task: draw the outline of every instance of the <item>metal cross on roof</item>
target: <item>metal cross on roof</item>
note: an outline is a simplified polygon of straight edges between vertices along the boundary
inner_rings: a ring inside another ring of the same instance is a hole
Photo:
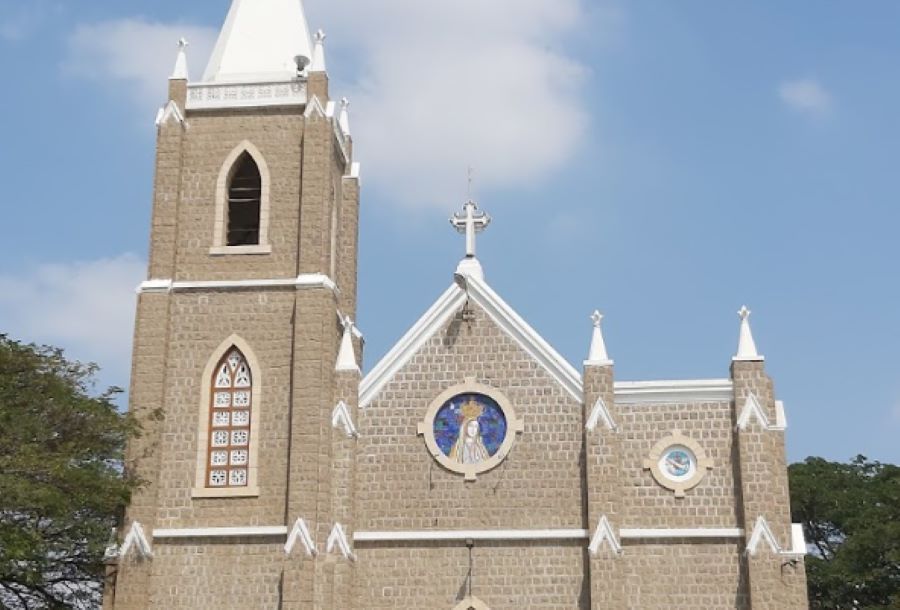
[[[462,213],[456,213],[450,220],[451,225],[460,233],[466,235],[466,258],[474,258],[476,253],[476,234],[485,230],[489,225],[491,221],[491,217],[487,214],[479,209],[477,204],[474,201],[470,200],[464,204]]]

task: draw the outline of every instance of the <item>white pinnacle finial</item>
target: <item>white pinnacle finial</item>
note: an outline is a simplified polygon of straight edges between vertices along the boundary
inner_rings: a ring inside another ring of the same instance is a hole
[[[613,361],[609,359],[602,331],[601,324],[604,316],[599,311],[595,311],[591,317],[593,324],[593,331],[591,344],[588,358],[585,362],[585,365],[592,366],[608,366],[613,364]]]
[[[326,33],[320,28],[314,35],[314,45],[312,61],[310,69],[311,72],[326,72],[326,65],[324,44],[326,39]]]
[[[765,358],[758,354],[757,348],[752,333],[749,321],[751,311],[744,305],[738,313],[741,320],[740,334],[737,355],[732,359],[735,361],[761,361]]]
[[[350,133],[349,111],[350,101],[345,97],[341,99],[341,110],[339,118],[339,124],[344,135],[349,137]]]
[[[186,50],[190,43],[186,39],[182,37],[178,42],[179,49],[175,65],[170,80],[188,80],[188,67],[187,63]]]
[[[343,327],[343,334],[336,365],[336,371],[341,372],[354,372],[359,373],[360,371],[356,358],[353,343],[353,323],[349,316],[342,319]]]

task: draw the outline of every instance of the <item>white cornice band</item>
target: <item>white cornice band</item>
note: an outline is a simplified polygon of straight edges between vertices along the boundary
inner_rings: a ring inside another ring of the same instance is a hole
[[[198,290],[232,290],[278,288],[315,289],[326,289],[335,293],[339,292],[336,283],[325,274],[303,274],[295,278],[279,279],[224,280],[202,281],[176,281],[169,279],[162,280],[158,279],[150,280],[141,283],[137,290],[138,294],[165,293],[180,292]]]
[[[477,540],[490,541],[505,540],[510,541],[523,540],[582,540],[590,537],[587,529],[511,530],[446,530],[424,531],[355,531],[353,538],[355,542],[416,542]],[[740,538],[744,536],[744,530],[740,528],[677,528],[673,529],[621,529],[618,536],[623,539],[671,539],[682,538],[699,539],[722,538]]]
[[[616,382],[614,386],[615,392],[615,401],[617,405],[633,404],[674,403],[720,402],[731,402],[734,397],[733,382],[729,379],[710,379],[708,380],[657,381],[627,382]]]
[[[247,527],[190,528],[172,529],[153,529],[153,539],[207,538],[263,537],[278,537],[287,536],[289,529],[285,526],[251,526]]]

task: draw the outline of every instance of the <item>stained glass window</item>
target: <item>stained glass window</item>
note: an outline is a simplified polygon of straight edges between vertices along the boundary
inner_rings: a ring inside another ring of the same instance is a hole
[[[211,380],[211,389],[209,439],[207,455],[207,488],[246,487],[248,483],[249,453],[252,394],[252,372],[243,354],[233,347],[218,364]]]

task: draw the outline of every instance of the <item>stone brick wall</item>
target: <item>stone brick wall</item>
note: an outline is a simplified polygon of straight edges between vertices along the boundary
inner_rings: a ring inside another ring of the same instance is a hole
[[[584,545],[577,541],[560,543],[521,542],[513,544],[499,543],[478,543],[473,550],[473,571],[472,594],[482,600],[493,610],[519,610],[525,608],[539,608],[549,610],[587,609],[586,579],[584,573]],[[378,543],[358,547],[359,559],[354,608],[371,610],[382,609],[450,610],[468,595],[469,556],[466,547],[460,544],[391,545]]]
[[[617,411],[624,440],[621,468],[625,486],[622,528],[741,528],[738,497],[739,493],[735,478],[735,455],[732,408],[730,403],[693,403],[689,404],[640,404],[620,405]],[[676,498],[674,492],[659,485],[648,470],[643,469],[643,461],[648,459],[655,444],[671,434],[674,429],[700,443],[714,465],[699,485],[688,492],[684,498]]]
[[[526,353],[482,312],[476,308],[474,321],[465,322],[458,317],[434,336],[360,415],[361,431],[358,453],[358,529],[370,530],[556,528],[582,528],[581,407]],[[490,472],[480,474],[475,483],[464,483],[462,476],[445,471],[431,458],[417,429],[433,399],[449,387],[463,383],[468,377],[502,391],[512,402],[525,427],[505,462]]]

